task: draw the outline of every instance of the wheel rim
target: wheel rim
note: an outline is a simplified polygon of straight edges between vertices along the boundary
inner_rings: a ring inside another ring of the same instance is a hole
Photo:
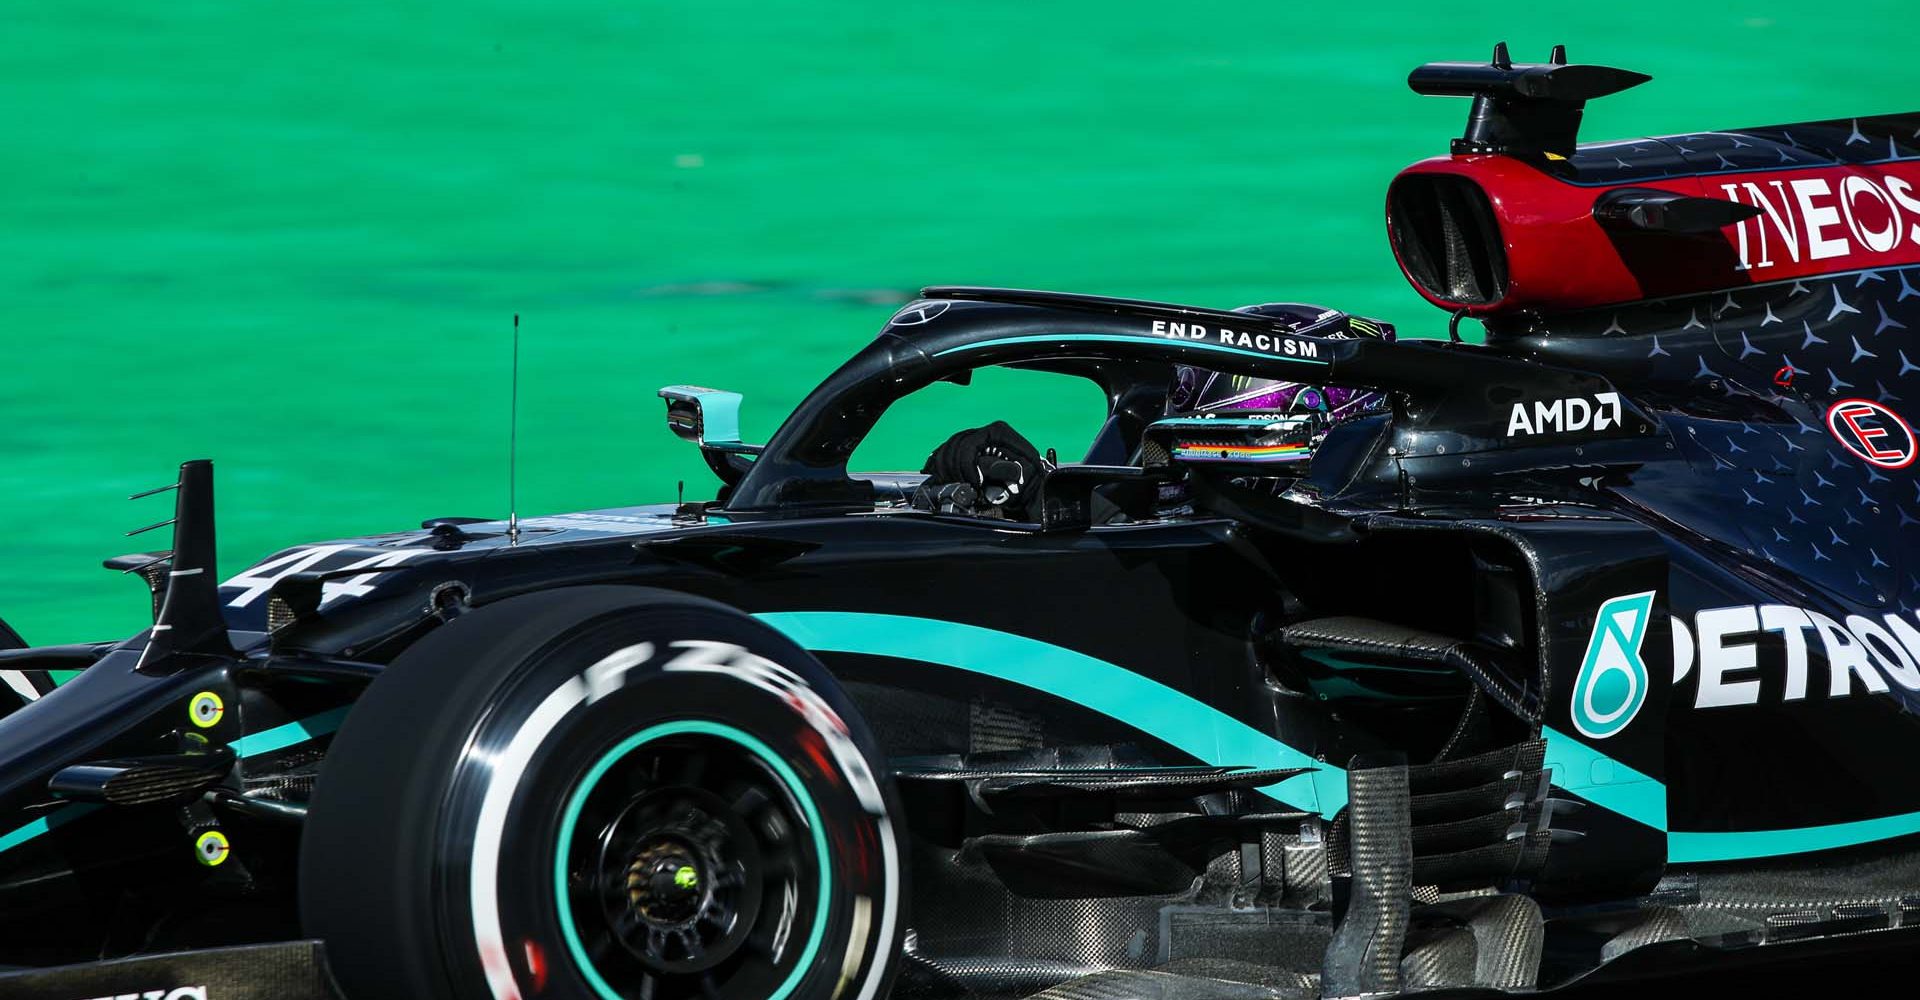
[[[554,885],[560,928],[575,966],[602,1000],[654,1000],[721,995],[749,1000],[785,1000],[814,963],[826,928],[831,890],[831,860],[818,810],[793,768],[760,740],[734,727],[703,720],[684,720],[652,726],[621,741],[592,764],[567,798],[554,855]]]

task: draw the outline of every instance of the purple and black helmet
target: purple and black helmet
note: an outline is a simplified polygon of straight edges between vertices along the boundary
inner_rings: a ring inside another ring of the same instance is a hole
[[[1230,375],[1191,366],[1179,366],[1169,398],[1169,411],[1187,413],[1232,410],[1255,410],[1286,413],[1324,413],[1330,425],[1376,410],[1382,402],[1382,394],[1369,390]],[[1282,320],[1292,333],[1334,339],[1368,337],[1390,341],[1396,338],[1393,325],[1305,303],[1272,303],[1243,307],[1236,311]]]

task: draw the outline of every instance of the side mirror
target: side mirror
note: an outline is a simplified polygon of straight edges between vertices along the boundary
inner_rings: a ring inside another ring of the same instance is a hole
[[[686,385],[674,385],[661,388],[657,394],[666,401],[668,428],[679,437],[699,447],[710,468],[729,486],[739,480],[754,457],[764,450],[765,445],[744,443],[740,440],[739,412],[743,397],[739,393]]]

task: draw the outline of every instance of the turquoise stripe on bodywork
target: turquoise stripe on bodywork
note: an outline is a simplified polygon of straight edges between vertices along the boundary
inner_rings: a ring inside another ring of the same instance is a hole
[[[1031,638],[965,624],[916,617],[848,612],[777,612],[756,616],[810,650],[887,656],[938,664],[1034,688],[1079,704],[1149,734],[1209,764],[1318,768],[1313,772],[1264,790],[1283,802],[1330,817],[1346,804],[1345,773],[1186,695],[1106,661]],[[1669,860],[1675,864],[1731,861],[1841,848],[1920,832],[1920,812],[1884,818],[1801,829],[1709,833],[1669,831]],[[1564,733],[1543,726],[1553,783],[1592,803],[1659,830],[1668,830],[1666,785]]]
[[[935,357],[996,346],[1037,343],[1066,342],[1113,343],[1154,342],[1156,338],[1090,334],[1051,334],[1000,338],[949,348],[935,353]],[[1326,366],[1329,362],[1315,358],[1293,357],[1196,341],[1178,340],[1180,346],[1264,360]]]
[[[811,650],[888,656],[933,663],[1000,679],[1060,696],[1149,734],[1209,764],[1263,767],[1309,767],[1317,770],[1262,790],[1290,805],[1331,818],[1346,802],[1346,773],[1181,693],[1109,662],[1034,639],[975,626],[926,618],[849,612],[779,612],[756,616]],[[1920,812],[1804,828],[1715,832],[1667,831],[1670,863],[1727,862],[1846,848],[1920,833]],[[1542,727],[1553,784],[1609,810],[1659,830],[1667,830],[1666,788],[1662,783],[1551,727]],[[336,732],[350,709],[343,707],[241,737],[230,745],[243,759],[277,751]],[[98,808],[77,802],[0,835],[0,853],[28,842]]]
[[[342,707],[242,737],[229,744],[237,756],[242,759],[273,752],[336,732],[346,717],[351,706]],[[73,803],[47,815],[0,835],[0,852],[19,846],[98,808],[95,804]]]
[[[236,755],[243,758],[269,753],[335,732],[346,718],[351,706],[343,706],[336,709],[283,725],[243,736],[229,744]]]
[[[767,612],[756,616],[809,650],[886,656],[946,666],[1033,688],[1075,703],[1141,731],[1211,765],[1317,769],[1261,790],[1290,806],[1331,818],[1346,802],[1346,773],[1187,695],[1107,661],[1035,639],[972,625],[926,618],[854,612]]]
[[[1738,861],[1847,848],[1898,837],[1920,834],[1920,812],[1812,827],[1767,830],[1711,832],[1667,830],[1666,786],[1564,734],[1543,726],[1543,736],[1548,740],[1547,763],[1554,770],[1553,783],[1609,810],[1667,832],[1669,863],[1704,863]]]
[[[1546,741],[1545,759],[1554,785],[1575,793],[1595,804],[1659,830],[1667,830],[1667,793],[1663,783],[1599,752],[1577,739],[1543,725],[1541,734]]]
[[[92,804],[72,804],[50,814],[37,819],[0,836],[0,851],[4,851],[29,841],[49,831],[99,808]]]
[[[1721,832],[1669,831],[1669,860],[1676,862],[1701,863],[1738,860],[1836,849],[1920,833],[1920,812],[1894,816],[1814,827],[1758,831]]]

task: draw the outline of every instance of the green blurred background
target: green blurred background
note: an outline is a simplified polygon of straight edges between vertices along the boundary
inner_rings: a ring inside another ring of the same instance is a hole
[[[1919,21],[1911,4],[1519,4],[1031,3],[422,3],[9,1],[0,5],[0,358],[0,613],[35,643],[120,636],[145,624],[140,585],[97,568],[100,558],[165,540],[120,538],[120,530],[167,516],[164,501],[125,502],[124,494],[169,480],[179,459],[212,456],[219,467],[221,564],[229,572],[285,544],[409,526],[426,516],[504,513],[510,316],[522,313],[520,507],[523,515],[670,498],[680,478],[694,497],[712,488],[696,454],[665,431],[654,388],[680,380],[745,390],[747,433],[763,436],[807,389],[871,335],[912,288],[938,282],[1047,287],[1230,307],[1275,298],[1320,302],[1395,321],[1406,334],[1438,333],[1445,321],[1399,279],[1380,227],[1384,186],[1405,162],[1445,151],[1467,104],[1412,96],[1403,78],[1421,60],[1481,58],[1502,37],[1526,60],[1564,40],[1576,58],[1642,70],[1656,81],[1589,110],[1586,139],[1920,109],[1910,53]],[[860,456],[867,467],[912,467],[948,432],[999,415],[1066,452],[1092,432],[1088,391],[1007,376],[907,401]]]

